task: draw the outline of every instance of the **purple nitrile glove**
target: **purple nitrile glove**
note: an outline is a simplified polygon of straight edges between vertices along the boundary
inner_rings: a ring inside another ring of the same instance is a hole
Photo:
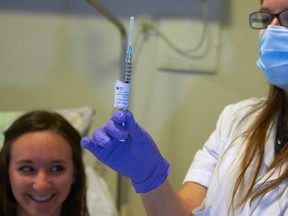
[[[93,134],[93,139],[86,137],[81,140],[81,146],[89,151],[102,162],[114,170],[131,179],[132,183],[137,193],[144,193],[153,190],[162,184],[166,179],[170,170],[170,165],[160,153],[155,143],[149,134],[137,124],[131,112],[125,112],[117,110],[112,117],[107,123],[105,127],[95,130]]]

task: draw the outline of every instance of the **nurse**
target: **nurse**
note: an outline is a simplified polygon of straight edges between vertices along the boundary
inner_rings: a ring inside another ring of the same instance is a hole
[[[112,117],[105,126],[94,131],[92,139],[86,137],[81,140],[81,145],[92,152],[99,160],[116,171],[130,178],[136,192],[140,193],[147,215],[167,216],[204,215],[216,216],[237,215],[261,216],[265,215],[282,216],[288,215],[288,128],[288,0],[263,0],[259,11],[250,14],[250,26],[255,29],[263,29],[260,36],[258,65],[270,84],[270,91],[267,98],[253,98],[230,105],[225,108],[219,117],[216,128],[202,148],[197,152],[187,173],[182,187],[178,193],[172,188],[167,178],[170,168],[169,163],[163,158],[151,136],[135,121],[132,112],[116,111]]]

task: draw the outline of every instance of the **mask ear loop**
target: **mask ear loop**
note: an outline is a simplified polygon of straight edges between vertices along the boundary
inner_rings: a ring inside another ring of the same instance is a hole
[[[265,67],[263,63],[262,64],[260,49],[261,51],[261,47],[264,41],[265,36],[266,32],[266,29],[262,29],[260,30],[259,31],[258,47],[259,56],[257,61],[256,62],[257,66],[263,71],[265,70]]]
[[[259,31],[259,39],[261,40],[264,36],[266,32],[267,29],[262,29],[260,30]]]
[[[259,49],[264,40],[266,32],[267,29],[263,29],[259,30]]]
[[[262,38],[264,35],[266,31],[266,29],[260,29],[259,32],[259,38]]]

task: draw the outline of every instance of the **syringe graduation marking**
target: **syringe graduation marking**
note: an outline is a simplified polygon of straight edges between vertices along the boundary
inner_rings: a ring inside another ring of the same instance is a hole
[[[126,56],[125,61],[125,78],[124,82],[129,83],[130,83],[131,79],[132,67],[132,45],[133,35],[134,21],[134,17],[130,17],[129,35],[128,40],[128,44]]]
[[[132,67],[132,58],[126,58],[125,61],[125,81],[126,83],[130,83],[131,79]]]

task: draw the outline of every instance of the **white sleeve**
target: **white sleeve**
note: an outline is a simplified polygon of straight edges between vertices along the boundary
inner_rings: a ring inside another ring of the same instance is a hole
[[[184,182],[196,182],[206,187],[208,187],[210,179],[213,173],[215,167],[219,159],[224,151],[239,134],[246,130],[248,126],[251,122],[251,118],[246,121],[242,121],[244,116],[256,107],[264,100],[262,99],[252,98],[247,100],[241,101],[237,103],[226,106],[223,111],[220,115],[216,125],[216,129],[214,131],[210,136],[204,145],[203,148],[197,151],[185,177]]]
[[[222,145],[223,145],[223,141],[219,138],[218,132],[216,131],[220,130],[216,128],[216,129],[210,136],[204,145],[203,148],[197,151],[185,177],[184,182],[195,182],[200,184],[206,187],[208,187],[210,178],[213,172],[219,157],[219,153]],[[217,126],[218,125],[219,125],[222,120],[220,116]]]

